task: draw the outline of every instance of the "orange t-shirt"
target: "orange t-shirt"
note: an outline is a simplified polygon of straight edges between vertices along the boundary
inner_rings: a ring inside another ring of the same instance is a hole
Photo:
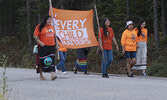
[[[61,47],[59,47],[59,51],[66,52],[67,52],[67,48]]]
[[[147,29],[145,28],[141,28],[141,31],[142,35],[138,36],[137,37],[137,43],[140,42],[141,42],[145,41],[147,44]],[[135,30],[138,34],[138,29],[136,28],[135,29]]]
[[[101,38],[103,47],[103,49],[108,50],[112,50],[112,38],[115,37],[114,34],[113,29],[110,27],[109,26],[107,30],[108,34],[106,37],[104,34],[102,26],[100,29],[101,34]],[[98,38],[100,38],[100,35],[98,35]]]
[[[35,29],[34,34],[35,35],[39,38],[41,42],[42,42],[47,46],[51,46],[55,45],[55,31],[53,26],[51,25],[46,25],[41,31],[40,33],[39,28],[39,24],[38,24]]]
[[[137,34],[135,30],[130,31],[127,29],[123,32],[121,40],[121,44],[124,45],[125,49],[125,51],[136,51],[137,35]]]

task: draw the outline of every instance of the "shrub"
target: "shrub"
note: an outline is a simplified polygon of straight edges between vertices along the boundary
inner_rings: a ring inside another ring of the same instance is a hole
[[[2,60],[2,65],[4,69],[2,76],[1,74],[2,78],[2,81],[0,83],[0,100],[7,100],[8,95],[8,91],[9,91],[7,87],[8,87],[7,83],[6,70],[6,65],[8,57],[7,57],[3,55],[2,58],[2,59],[0,59],[1,60]],[[1,80],[1,79],[0,78],[0,80]]]
[[[167,59],[165,56],[160,56],[156,59],[158,60],[155,60],[153,64],[147,68],[147,73],[150,75],[157,76],[161,77],[159,76],[163,77],[167,77],[167,61],[166,63]]]

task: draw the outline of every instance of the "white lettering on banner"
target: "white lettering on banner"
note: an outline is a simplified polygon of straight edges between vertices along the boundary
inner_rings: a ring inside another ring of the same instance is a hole
[[[78,20],[74,20],[73,23],[73,29],[78,29],[77,23],[78,25]]]
[[[67,23],[67,30],[73,29],[69,26],[73,25],[71,24],[72,20],[68,20]]]
[[[82,45],[91,44],[91,41],[89,40],[88,39],[87,29],[85,28],[81,28],[83,29],[69,30],[57,30],[56,33],[57,37],[58,36],[62,43],[62,44],[69,45]]]
[[[86,17],[83,21],[81,20],[80,19],[81,25],[82,28],[84,23],[85,23],[86,19]]]
[[[88,38],[87,29],[85,28],[81,28],[83,29],[69,30],[56,30],[56,35],[62,40],[63,39],[67,40],[74,39],[87,38]]]
[[[59,26],[61,22],[59,21],[61,20],[55,20],[55,23],[54,23],[56,27],[57,30],[61,29],[59,27]]]
[[[66,24],[66,20],[64,23],[61,21],[62,29],[64,29]],[[59,27],[59,29],[60,29],[60,28]]]
[[[87,39],[89,38],[83,38],[83,39],[69,40],[61,40],[62,44],[69,45],[73,45],[71,46],[76,45],[86,45],[84,44],[88,45],[86,44],[91,44],[91,41]]]
[[[58,36],[61,41],[62,44],[67,45],[72,45],[70,46],[78,45],[76,46],[81,45],[86,45],[91,44],[91,42],[88,38],[88,34],[87,29],[84,25],[84,23],[85,23],[87,19],[85,18],[86,19],[76,20],[63,20],[65,21],[59,20],[55,20],[56,31],[56,35]]]
[[[87,19],[86,18],[82,20],[65,20],[64,22],[61,20],[53,20],[55,21],[55,25],[57,30],[64,29],[65,29],[65,26],[67,30],[70,29],[78,29],[79,28],[78,24],[82,25],[81,26],[80,28],[84,28],[84,23],[85,23]]]

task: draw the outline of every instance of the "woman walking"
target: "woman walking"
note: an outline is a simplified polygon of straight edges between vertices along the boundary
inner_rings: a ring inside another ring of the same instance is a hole
[[[133,73],[131,69],[135,64],[136,62],[136,52],[137,44],[136,46],[137,34],[136,32],[133,28],[133,22],[131,21],[127,21],[126,24],[126,30],[123,32],[121,40],[122,48],[122,53],[125,54],[126,60],[126,64],[127,76],[129,77],[133,77]]]
[[[42,72],[50,72],[51,74],[51,80],[54,80],[58,77],[56,76],[55,75],[55,31],[52,25],[51,26],[52,22],[51,17],[49,15],[45,15],[42,20],[41,23],[36,26],[34,33],[34,38],[38,44],[39,46],[39,50],[40,48],[39,52],[40,64],[39,68],[40,74],[40,80],[45,80],[45,79],[42,74]]]
[[[145,28],[146,26],[146,22],[144,20],[140,20],[139,24],[137,28],[135,30],[137,33],[137,46],[138,44],[137,53],[137,61],[134,67],[133,68],[133,69],[138,70],[142,70],[142,76],[147,76],[146,71],[145,73],[147,61],[147,29]]]
[[[100,45],[100,50],[102,51],[101,55],[102,61],[102,66],[101,64],[102,68],[102,77],[105,78],[109,78],[107,71],[110,64],[113,60],[113,56],[112,45],[112,40],[116,46],[117,52],[119,49],[119,48],[116,41],[113,30],[110,26],[110,20],[107,18],[105,18],[102,23],[102,27],[100,28],[101,38],[99,34],[98,36],[99,40],[101,39],[102,41],[102,43],[98,43],[103,45],[101,47]]]

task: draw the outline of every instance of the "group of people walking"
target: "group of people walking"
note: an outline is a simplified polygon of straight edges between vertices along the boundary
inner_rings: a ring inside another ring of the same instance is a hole
[[[147,76],[146,71],[145,73],[147,61],[147,29],[145,28],[146,24],[147,23],[143,20],[142,19],[137,27],[138,28],[134,28],[134,23],[131,21],[127,21],[125,26],[126,30],[122,33],[121,41],[122,49],[122,53],[125,55],[126,59],[126,66],[127,76],[129,77],[133,77],[133,69],[139,70],[143,70],[142,76]],[[101,53],[102,63],[102,77],[106,78],[110,78],[109,77],[107,73],[107,70],[109,66],[113,59],[112,45],[112,41],[113,41],[116,47],[116,50],[119,51],[119,48],[115,38],[113,30],[110,26],[110,20],[107,18],[105,18],[102,23],[102,28],[101,26],[100,31],[101,35],[98,35],[99,40],[102,40],[100,41],[99,41]]]
[[[134,25],[132,21],[127,21],[126,26],[126,30],[123,32],[121,40],[122,48],[122,53],[125,54],[126,60],[126,68],[128,77],[133,77],[133,69],[139,70],[143,70],[142,76],[147,76],[146,71],[145,73],[146,68],[147,56],[147,29],[145,28],[146,26],[146,22],[143,20],[141,20],[138,25],[137,28],[134,28]]]
[[[41,63],[37,63],[37,73],[40,73],[40,80],[46,80],[43,76],[42,72],[50,72],[51,74],[51,80],[55,80],[57,77],[54,72],[58,72],[59,69],[62,69],[62,74],[67,74],[64,63],[65,63],[66,58],[67,54],[67,48],[59,47],[58,50],[59,50],[60,62],[55,67],[55,31],[52,25],[52,21],[50,16],[49,15],[45,15],[42,20],[41,23],[36,26],[34,33],[34,38],[36,41],[38,45],[38,49],[39,51],[36,59]],[[133,69],[139,70],[143,70],[142,76],[143,75],[144,76],[148,75],[145,73],[147,58],[147,29],[145,28],[146,24],[147,23],[143,20],[139,23],[138,27],[134,28],[134,25],[132,21],[127,21],[126,24],[126,29],[122,34],[121,42],[122,48],[122,53],[125,55],[126,59],[126,66],[127,76],[129,77],[133,77]],[[119,51],[119,47],[116,40],[113,29],[111,27],[110,20],[107,18],[105,18],[102,23],[102,25],[100,28],[100,32],[98,36],[100,46],[99,47],[101,54],[102,64],[101,62],[102,72],[102,77],[105,78],[109,78],[109,76],[107,72],[109,66],[113,60],[112,42],[114,42],[117,51]],[[80,48],[82,49],[77,49],[77,58],[76,63],[74,69],[74,73],[77,74],[77,70],[79,70],[79,69],[85,73],[83,74],[88,74],[87,71],[87,57],[89,52],[89,48]]]

